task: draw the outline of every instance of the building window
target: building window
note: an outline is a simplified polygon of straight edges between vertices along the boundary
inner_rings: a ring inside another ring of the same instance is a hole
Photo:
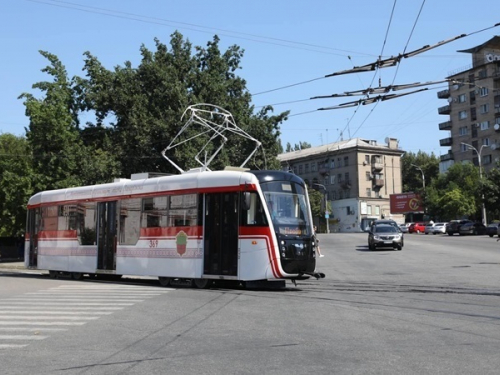
[[[335,160],[332,158],[330,161],[330,169],[334,169],[335,167]]]
[[[380,194],[379,190],[376,190],[375,193],[375,198],[380,198]]]
[[[487,130],[490,128],[490,124],[489,121],[484,121],[480,123],[480,129],[483,130]]]
[[[336,183],[336,177],[335,175],[331,175],[330,178],[330,184],[332,184],[332,185]]]
[[[487,87],[481,87],[479,90],[480,96],[482,97],[487,96],[489,91]]]
[[[367,197],[371,197],[371,189],[370,188],[366,188],[366,195]]]
[[[471,119],[472,121],[476,121],[477,120],[476,109],[475,107],[471,107],[470,110],[471,115]]]
[[[300,176],[303,172],[303,165],[301,165],[303,164],[299,165],[299,174]]]
[[[465,110],[461,111],[460,112],[459,110],[458,115],[459,120],[462,120],[467,118],[467,111]]]
[[[337,182],[340,183],[342,182],[342,174],[338,174],[337,177]]]
[[[468,151],[468,146],[465,146],[467,145],[461,143],[460,146],[460,150],[461,152],[465,152]]]
[[[340,158],[338,158],[337,161],[337,166],[338,168],[342,167],[342,161],[341,163],[342,159]]]
[[[489,112],[489,103],[487,103],[480,106],[480,112],[481,114],[485,114]]]
[[[312,162],[314,163],[311,163],[311,172],[316,172],[317,170],[317,166],[316,162]]]
[[[490,141],[489,138],[484,138],[482,141],[482,145],[484,146],[488,146],[490,145]]]
[[[482,163],[483,165],[487,164],[491,164],[492,160],[492,156],[490,155],[484,155],[482,158]]]
[[[349,164],[349,157],[347,156],[345,157],[344,158],[344,166],[348,166]]]
[[[305,173],[309,173],[309,163],[306,163],[305,166]]]
[[[472,88],[476,85],[474,85],[475,81],[475,77],[473,73],[471,75],[470,73],[468,77],[469,83],[469,88]]]
[[[380,206],[376,205],[378,206],[375,206],[375,215],[378,215],[376,216],[380,215]]]
[[[495,118],[495,124],[500,124],[500,117],[496,117],[498,118]]]
[[[476,103],[475,91],[470,91],[469,96],[470,100],[470,104],[473,105]]]
[[[350,190],[346,190],[345,192],[345,196],[346,200],[348,198],[350,198]]]
[[[366,181],[370,181],[371,180],[371,176],[370,172],[366,172]]]
[[[459,130],[459,135],[462,136],[467,135],[468,133],[468,127],[466,126],[464,127],[460,127]]]
[[[487,77],[487,74],[486,69],[483,69],[479,71],[478,74],[478,78],[482,79]]]
[[[369,164],[370,162],[370,156],[369,155],[365,155],[365,160],[366,164]]]
[[[327,176],[324,180],[324,185],[328,185],[329,183],[329,179]]]
[[[466,99],[466,94],[462,94],[458,96],[458,101],[459,103],[463,103],[466,102],[467,98]]]
[[[343,192],[341,189],[339,192],[339,199],[343,199]]]
[[[295,165],[293,168],[293,173],[296,174],[297,174],[297,168]]]
[[[372,215],[372,207],[371,205],[367,205],[367,215]]]
[[[346,183],[350,183],[349,176],[349,172],[346,172],[345,175],[345,181]]]

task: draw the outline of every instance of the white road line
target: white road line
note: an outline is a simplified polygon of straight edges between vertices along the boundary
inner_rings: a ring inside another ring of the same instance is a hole
[[[59,326],[57,325],[66,326],[80,326],[86,324],[87,322],[40,322],[18,321],[0,321],[0,326],[4,326],[23,325],[30,325],[51,326]]]
[[[51,320],[55,319],[66,320],[95,320],[99,319],[99,317],[95,317],[73,316],[26,316],[19,315],[15,316],[0,316],[0,321],[5,320],[9,320],[14,318],[20,320]]]
[[[121,298],[126,296],[130,296],[134,297],[139,296],[146,296],[150,297],[159,296],[165,293],[153,293],[147,292],[149,293],[131,291],[125,292],[126,291],[114,292],[108,292],[86,291],[76,291],[58,290],[53,291],[49,291],[33,292],[26,293],[23,295],[29,295],[40,296],[51,295],[55,296],[62,295],[76,295],[80,296],[80,295],[84,296],[89,295],[99,295],[103,296],[110,297],[116,296]]]
[[[11,332],[15,331],[24,332],[35,332],[33,333],[40,332],[55,332],[66,331],[69,329],[65,328],[54,328],[34,327],[29,328],[21,327],[0,327],[0,332]]]
[[[0,344],[0,349],[4,349],[23,348],[27,346],[27,344],[22,345],[20,344]]]
[[[144,302],[144,299],[118,299],[96,298],[77,298],[79,297],[72,298],[65,297],[61,298],[11,298],[3,300],[8,303],[9,302],[21,302],[25,301],[34,302],[78,302],[103,302],[107,301],[112,302],[132,302],[137,303]]]
[[[0,340],[42,340],[50,336],[29,335],[0,335]]]
[[[77,306],[75,307],[57,306],[57,309],[63,311],[69,311],[67,310],[74,311],[76,310],[81,311],[86,311],[90,310],[94,311],[97,310],[110,311],[112,312],[125,309],[123,308],[125,307],[113,307],[105,306],[85,307],[81,307]],[[24,310],[37,310],[40,308],[37,306],[32,306],[26,305],[28,306],[21,306],[15,305],[13,306],[4,306],[0,307],[4,310],[11,309],[18,309],[22,308]]]
[[[51,311],[43,310],[39,311],[39,310],[32,311],[20,310],[16,310],[10,311],[0,310],[0,314],[21,314],[19,315],[26,314],[40,314],[63,315],[109,315],[113,313],[112,311],[104,311],[100,312],[90,311],[77,312],[73,311]]]
[[[41,302],[21,301],[15,301],[8,304],[13,305],[45,305],[60,306],[58,305],[67,306],[132,306],[135,304],[133,303],[108,303],[110,304],[100,303],[88,302],[84,303],[66,302]]]

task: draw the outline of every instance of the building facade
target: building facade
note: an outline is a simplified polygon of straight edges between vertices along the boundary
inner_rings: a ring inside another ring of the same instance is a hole
[[[444,172],[455,162],[471,162],[487,171],[495,166],[500,159],[500,37],[496,36],[481,45],[457,52],[471,53],[472,57],[471,65],[458,70],[448,77],[449,81],[449,88],[437,93],[438,98],[447,100],[447,104],[438,108],[438,113],[449,116],[448,120],[439,124],[439,129],[448,132],[447,137],[440,139],[440,146],[449,147],[448,153],[440,156],[440,171]]]
[[[277,155],[283,170],[292,172],[303,178],[310,187],[315,188],[324,194],[332,209],[329,214],[329,232],[358,232],[364,230],[373,219],[392,218],[401,223],[405,222],[403,215],[391,215],[390,208],[390,195],[402,192],[401,156],[405,153],[398,146],[398,140],[389,137],[384,145],[379,144],[375,141],[358,138],[347,140]]]

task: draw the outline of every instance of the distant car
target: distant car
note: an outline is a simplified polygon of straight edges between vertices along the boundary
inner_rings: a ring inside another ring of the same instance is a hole
[[[446,233],[451,236],[455,234],[459,234],[460,232],[460,226],[467,223],[472,223],[472,221],[468,220],[453,220],[449,222],[446,229]]]
[[[432,229],[432,233],[433,235],[438,234],[445,234],[446,232],[446,228],[448,223],[440,222],[439,223],[435,223]]]
[[[491,223],[487,226],[486,230],[486,234],[490,236],[491,237],[498,235],[498,230],[500,226],[500,222],[494,222],[496,223]]]
[[[404,243],[404,237],[402,232],[397,228],[392,225],[386,224],[380,224],[378,225],[372,226],[371,230],[368,235],[368,246],[370,250],[374,250],[378,247],[388,247],[399,250],[403,249]]]
[[[389,225],[393,226],[399,230],[401,230],[397,222],[391,219],[379,219],[372,222],[370,228],[372,228],[377,225]]]
[[[427,223],[424,228],[424,232],[426,235],[432,233],[434,225],[436,224],[432,223]]]
[[[408,233],[408,226],[405,224],[400,224],[399,227],[402,233]]]
[[[408,231],[410,233],[423,233],[425,229],[425,224],[421,222],[416,222],[418,223],[414,223],[409,226]]]
[[[485,225],[481,223],[477,223],[469,222],[470,223],[465,223],[460,226],[459,233],[461,235],[482,235],[486,234],[486,227]]]

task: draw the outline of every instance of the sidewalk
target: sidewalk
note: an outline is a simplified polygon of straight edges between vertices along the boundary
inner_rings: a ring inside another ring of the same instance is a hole
[[[23,260],[15,259],[1,259],[0,257],[0,269],[22,269],[22,270],[26,269],[25,265]]]

